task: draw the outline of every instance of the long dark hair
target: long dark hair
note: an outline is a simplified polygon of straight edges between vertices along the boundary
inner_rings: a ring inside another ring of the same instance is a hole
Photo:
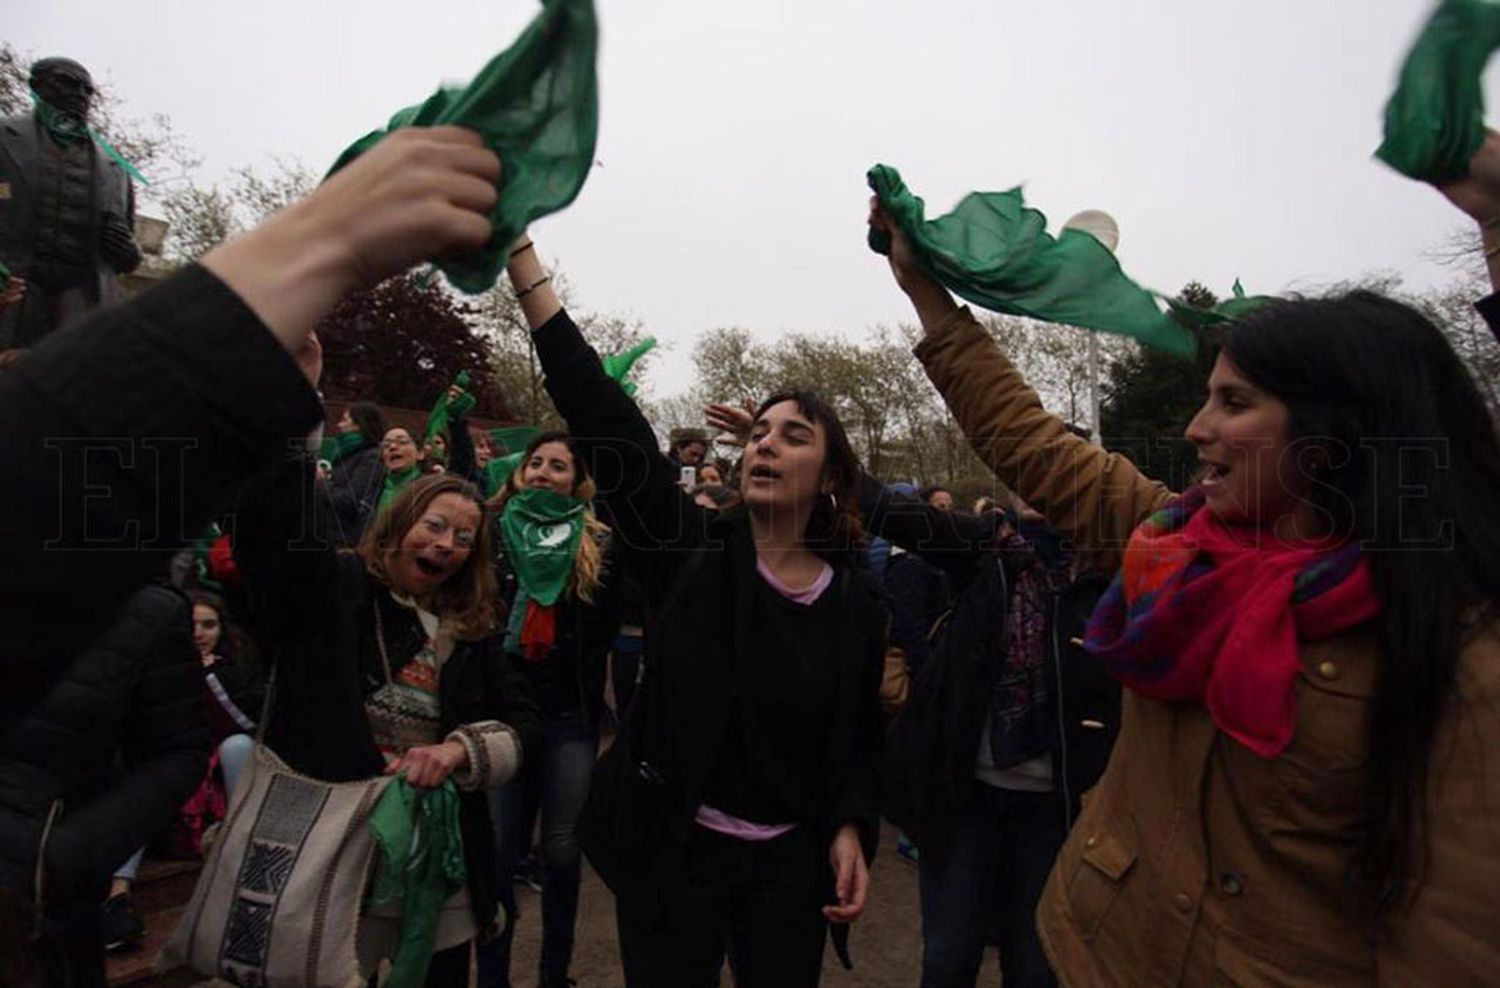
[[[195,606],[204,606],[213,610],[218,617],[220,625],[220,636],[215,653],[223,660],[230,663],[250,663],[259,664],[259,659],[250,638],[234,619],[225,600],[219,595],[210,591],[194,589],[186,592],[191,604]]]
[[[775,393],[763,401],[753,414],[756,421],[770,408],[782,402],[793,402],[810,421],[823,427],[826,438],[826,451],[819,485],[829,493],[816,499],[804,533],[804,544],[808,549],[830,561],[842,560],[864,546],[864,533],[858,505],[860,464],[845,430],[832,406],[819,395],[808,390],[790,389]]]
[[[378,446],[389,429],[379,408],[375,403],[367,401],[357,401],[348,406],[348,413],[367,445]]]
[[[1384,607],[1376,625],[1382,654],[1369,729],[1371,787],[1367,829],[1357,851],[1354,877],[1373,898],[1379,915],[1389,915],[1408,905],[1425,877],[1427,774],[1437,731],[1451,699],[1461,650],[1476,614],[1488,621],[1500,596],[1500,519],[1494,501],[1500,494],[1500,442],[1479,391],[1439,329],[1414,308],[1362,290],[1333,298],[1279,302],[1237,320],[1224,338],[1223,351],[1251,381],[1289,406],[1291,438],[1308,452],[1309,501],[1341,535],[1357,539],[1368,551],[1373,581]]]

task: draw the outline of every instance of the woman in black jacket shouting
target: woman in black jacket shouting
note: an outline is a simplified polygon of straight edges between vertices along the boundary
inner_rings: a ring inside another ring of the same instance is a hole
[[[863,910],[875,838],[884,616],[875,579],[851,565],[850,550],[858,544],[857,463],[838,418],[811,394],[778,394],[759,408],[742,467],[745,510],[713,514],[691,502],[639,410],[609,376],[553,294],[528,240],[513,251],[509,272],[535,339],[549,391],[589,464],[631,569],[639,574],[646,598],[646,675],[622,734],[600,764],[582,824],[585,851],[616,894],[625,977],[630,985],[714,985],[731,944],[740,986],[806,986],[818,982],[827,923],[847,924]]]
[[[250,604],[250,627],[275,665],[267,745],[292,768],[318,778],[337,782],[400,772],[413,787],[437,787],[451,778],[460,792],[459,811],[467,884],[442,905],[428,986],[467,985],[471,940],[493,934],[497,911],[491,821],[486,793],[510,780],[533,745],[539,717],[526,679],[512,670],[500,647],[488,528],[478,490],[461,478],[441,474],[413,480],[372,524],[357,552],[333,552],[322,538],[302,531],[303,505],[311,503],[312,461],[303,457],[255,481],[240,504],[235,547]],[[359,939],[362,964],[390,955],[400,935],[400,915],[363,914]]]
[[[491,795],[499,865],[497,887],[503,908],[515,914],[513,878],[516,866],[529,847],[534,823],[540,812],[543,853],[541,987],[566,986],[573,949],[581,873],[576,824],[587,795],[598,745],[605,676],[605,657],[619,627],[614,560],[608,528],[594,515],[594,483],[566,433],[544,432],[533,438],[496,500],[501,546],[502,591],[509,607],[505,652],[531,683],[542,710],[541,744],[516,779]],[[512,926],[479,952],[479,985],[483,988],[508,988]]]

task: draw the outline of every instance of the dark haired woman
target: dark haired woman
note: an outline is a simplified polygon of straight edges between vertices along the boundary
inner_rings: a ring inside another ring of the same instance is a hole
[[[295,770],[333,782],[401,772],[412,786],[436,787],[451,779],[457,785],[467,884],[442,905],[428,986],[465,986],[470,964],[470,941],[493,932],[496,918],[492,829],[486,793],[510,780],[533,743],[538,716],[526,679],[513,671],[500,646],[488,527],[478,490],[462,478],[444,475],[413,479],[372,522],[357,551],[338,553],[310,545],[300,525],[313,474],[305,460],[259,478],[241,502],[235,548],[250,605],[251,628],[276,667],[266,744]],[[370,912],[361,917],[359,947],[365,965],[395,950],[401,916]]]
[[[817,984],[828,923],[846,924],[862,912],[875,839],[884,619],[877,585],[850,562],[859,537],[855,490],[859,467],[843,429],[830,407],[808,393],[776,394],[759,407],[742,465],[745,509],[714,514],[693,503],[637,407],[611,380],[554,295],[528,240],[514,250],[509,271],[535,340],[550,393],[585,455],[646,598],[646,675],[619,739],[600,765],[583,823],[588,857],[614,889],[626,980],[630,985],[714,985],[731,943],[741,986]]]
[[[927,333],[916,352],[976,449],[996,474],[1084,551],[1120,574],[1091,619],[1086,645],[1126,686],[1122,729],[1111,760],[1057,860],[1036,916],[1044,947],[1063,985],[1395,986],[1492,984],[1500,959],[1500,648],[1495,607],[1500,595],[1500,444],[1478,391],[1438,328],[1406,305],[1366,293],[1269,305],[1231,324],[1209,380],[1207,399],[1185,430],[1207,468],[1202,483],[1177,497],[1124,460],[1070,433],[1041,403],[978,323],[923,272],[898,234],[890,263]]]
[[[597,750],[603,704],[606,654],[619,626],[614,568],[608,528],[594,516],[594,483],[566,433],[544,431],[529,442],[519,464],[495,499],[501,543],[502,594],[511,607],[504,650],[530,681],[542,711],[541,743],[515,780],[492,794],[499,868],[498,889],[502,906],[513,916],[516,908],[513,879],[516,867],[529,848],[534,823],[540,813],[542,845],[542,944],[539,962],[542,988],[569,985],[582,863],[575,826],[588,792]],[[479,986],[501,988],[510,984],[511,925],[497,939],[479,951]]]

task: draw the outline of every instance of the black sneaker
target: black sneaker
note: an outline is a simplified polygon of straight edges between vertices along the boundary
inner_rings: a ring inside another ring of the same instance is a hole
[[[144,924],[133,908],[129,894],[122,893],[108,898],[102,909],[101,926],[106,951],[114,951],[139,946],[144,936],[145,930]]]

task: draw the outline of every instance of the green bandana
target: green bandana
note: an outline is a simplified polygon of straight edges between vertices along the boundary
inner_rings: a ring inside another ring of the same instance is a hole
[[[577,547],[584,533],[586,501],[544,489],[524,489],[507,500],[501,518],[501,530],[507,558],[526,596],[543,606],[552,606],[563,595],[572,576]]]
[[[389,988],[418,988],[425,983],[443,903],[465,883],[467,875],[459,819],[459,797],[451,779],[434,789],[416,789],[400,776],[386,788],[370,816],[369,825],[380,848],[371,901],[378,905],[400,902],[402,909],[400,938],[385,985]]]
[[[439,397],[428,417],[424,439],[429,442],[436,435],[441,434],[451,439],[450,432],[451,422],[463,417],[471,411],[477,402],[476,398],[466,390],[471,381],[469,371],[460,371],[452,385],[462,392],[456,397],[450,395],[447,390]]]
[[[92,139],[95,144],[137,181],[149,187],[150,181],[128,161],[106,140],[83,120],[64,113],[45,101],[33,91],[32,95],[37,119],[59,144],[68,145],[86,137]]]
[[[376,516],[381,515],[404,489],[421,475],[420,463],[396,472],[387,472],[384,481],[383,489],[377,504]]]
[[[970,193],[951,213],[932,221],[925,220],[923,200],[909,191],[894,168],[876,164],[867,175],[883,209],[907,237],[926,270],[939,282],[971,303],[992,311],[1128,336],[1175,354],[1192,355],[1196,345],[1194,337],[1175,323],[1158,307],[1155,296],[1126,277],[1112,252],[1087,231],[1064,228],[1056,239],[1046,232],[1046,216],[1026,206],[1020,189],[996,193]],[[869,246],[881,254],[890,252],[885,232],[871,229]]]
[[[635,383],[624,380],[636,362],[658,344],[654,337],[648,337],[639,343],[621,353],[603,357],[601,362],[606,375],[617,382],[628,397],[633,397],[637,389]]]
[[[1414,179],[1435,182],[1453,181],[1468,174],[1469,162],[1485,140],[1484,103],[1480,77],[1491,54],[1500,44],[1500,4],[1483,0],[1444,0],[1432,15],[1402,66],[1398,87],[1386,105],[1384,140],[1375,155],[1398,171]]]
[[[466,88],[441,88],[422,104],[397,111],[386,128],[359,139],[341,154],[328,174],[336,172],[394,130],[406,126],[458,125],[475,130],[503,162],[498,202],[491,214],[492,236],[481,250],[443,260],[437,265],[458,289],[474,295],[492,287],[507,261],[509,249],[520,233],[535,219],[562,209],[576,198],[594,162],[598,123],[596,60],[598,33],[592,0],[543,0],[543,9],[514,44],[491,61]]]
[[[338,433],[325,436],[319,448],[318,458],[326,461],[331,465],[335,465],[364,446],[366,440],[359,431],[344,433]]]
[[[62,112],[33,92],[36,118],[43,127],[59,144],[71,145],[89,137],[89,129],[85,120]]]

